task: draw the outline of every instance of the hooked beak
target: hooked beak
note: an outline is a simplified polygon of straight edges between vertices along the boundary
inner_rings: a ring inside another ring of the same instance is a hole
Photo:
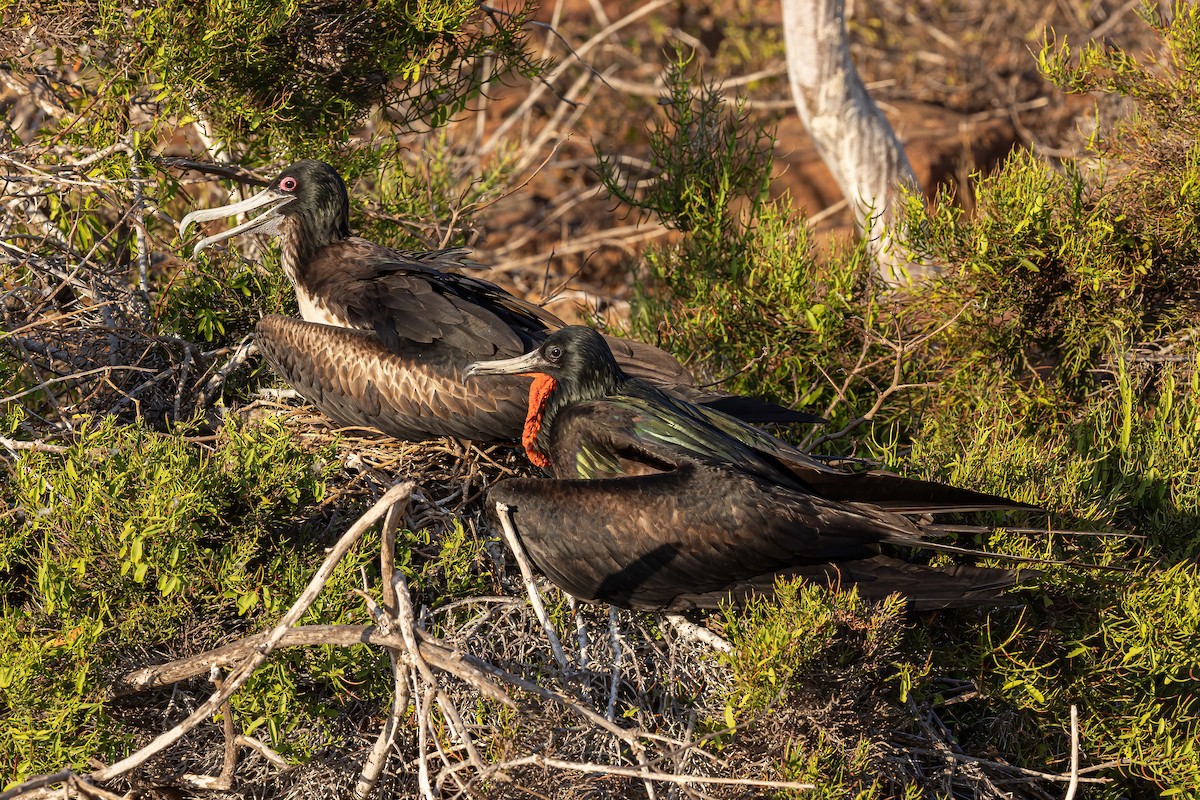
[[[477,361],[469,364],[464,373],[464,377],[470,377],[478,375],[522,375],[534,373],[543,373],[549,365],[542,356],[539,349],[514,358],[489,361]]]
[[[193,258],[210,245],[252,230],[268,234],[278,233],[279,224],[283,218],[278,212],[285,205],[295,199],[295,195],[282,193],[271,187],[245,200],[221,207],[194,211],[186,215],[179,223],[179,231],[181,239],[185,237],[187,229],[192,223],[228,217],[265,206],[269,208],[258,216],[224,232],[205,238],[197,243],[193,251]]]

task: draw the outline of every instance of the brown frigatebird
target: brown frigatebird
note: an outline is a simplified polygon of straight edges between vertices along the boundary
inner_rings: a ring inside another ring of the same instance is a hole
[[[250,231],[280,236],[282,267],[295,288],[302,320],[274,315],[265,316],[256,327],[256,346],[301,395],[342,424],[375,428],[396,438],[417,440],[447,435],[482,441],[515,440],[520,434],[530,379],[515,377],[483,383],[463,381],[462,372],[471,361],[522,354],[566,323],[541,307],[517,298],[490,282],[445,270],[476,267],[462,248],[413,253],[391,249],[350,234],[348,193],[342,178],[328,163],[303,159],[286,168],[265,190],[241,202],[187,214],[179,224],[181,238],[191,224],[261,209],[261,215],[197,243],[194,254],[219,241]],[[750,398],[700,391],[689,373],[673,356],[654,346],[632,340],[605,337],[624,370],[680,396],[717,407],[753,422],[819,422],[821,418]]]
[[[1000,591],[1019,582],[1017,570],[960,565],[933,566],[906,561],[901,555],[912,548],[970,555],[990,555],[940,541],[928,514],[1032,507],[1007,499],[880,471],[851,473],[824,464],[789,444],[721,412],[683,401],[625,373],[602,337],[589,328],[573,326],[556,331],[527,356],[470,365],[468,376],[524,374],[534,376],[523,440],[531,462],[546,467],[554,479],[518,478],[501,481],[488,492],[489,505],[506,504],[520,539],[532,560],[561,588],[577,598],[631,608],[665,610],[715,607],[726,599],[771,592],[777,577],[799,577],[831,584],[857,585],[864,596],[877,599],[899,591],[918,609],[1005,603]]]

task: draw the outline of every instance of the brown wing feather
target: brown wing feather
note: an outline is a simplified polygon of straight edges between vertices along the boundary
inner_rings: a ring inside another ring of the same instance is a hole
[[[477,278],[441,270],[462,263],[466,253],[461,249],[415,253],[396,251],[355,236],[329,244],[305,262],[296,278],[298,292],[312,298],[330,320],[351,329],[374,333],[383,349],[403,358],[439,360],[448,377],[452,366],[460,370],[473,361],[514,356],[532,349],[565,323],[545,309],[515,297],[497,285]],[[670,354],[654,346],[637,341],[606,337],[624,371],[696,402],[736,402],[734,413],[749,421],[810,422],[818,418],[762,401],[696,389],[693,376]],[[415,347],[442,348],[436,352],[420,353]],[[293,362],[290,372],[302,368]]]
[[[463,255],[460,250],[411,253],[392,250],[356,236],[328,245],[306,263],[298,280],[309,294],[320,297],[334,315],[351,328],[375,331],[388,346],[396,347],[405,341],[424,343],[440,342],[481,358],[519,354],[548,331],[562,326],[561,320],[533,304],[519,300],[492,283],[471,277],[441,271],[447,266],[446,257]]]

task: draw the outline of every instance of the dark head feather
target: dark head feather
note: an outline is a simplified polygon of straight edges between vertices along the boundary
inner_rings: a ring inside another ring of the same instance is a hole
[[[311,159],[304,159],[289,166],[270,184],[270,188],[282,194],[293,194],[296,199],[278,209],[281,215],[299,221],[298,229],[294,234],[300,239],[295,244],[299,261],[305,261],[323,247],[351,236],[349,221],[349,196],[344,182],[335,169],[327,163]]]
[[[554,378],[558,385],[556,394],[560,399],[560,404],[600,398],[612,393],[628,379],[616,361],[608,344],[600,333],[585,326],[566,326],[549,335],[537,350],[541,358],[537,370]]]

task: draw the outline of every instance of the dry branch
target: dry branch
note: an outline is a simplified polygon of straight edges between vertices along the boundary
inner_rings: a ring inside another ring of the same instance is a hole
[[[592,774],[621,776],[680,785],[685,785],[689,783],[798,790],[810,790],[817,787],[813,784],[797,782],[760,779],[683,775],[643,771],[637,768],[621,767],[592,763],[572,762],[534,754],[497,765],[502,768],[511,768],[519,765],[528,764]]]
[[[211,651],[160,665],[138,669],[120,677],[110,689],[110,697],[121,697],[140,692],[151,691],[206,674],[214,667],[225,667],[238,663],[261,647],[267,634],[261,633],[225,645]],[[404,649],[404,641],[398,633],[385,634],[372,626],[342,625],[307,625],[294,627],[281,638],[277,647],[294,647],[328,645],[347,647],[362,644]],[[484,696],[513,708],[517,705],[503,690],[496,686],[470,657],[456,652],[453,647],[426,635],[419,640],[421,656],[432,665],[465,681]],[[502,671],[496,675],[508,675]]]
[[[496,503],[496,509],[505,539],[518,564],[530,602],[546,636],[561,670],[565,673],[568,671],[567,660],[553,625],[550,620],[535,582],[531,566],[514,528],[508,506],[502,503]]]
[[[180,739],[190,730],[213,714],[230,695],[244,684],[312,604],[340,561],[365,531],[382,517],[393,504],[407,499],[413,488],[411,481],[395,485],[341,537],[317,570],[300,596],[276,626],[266,634],[250,656],[230,673],[221,689],[202,704],[176,727],[160,735],[148,745],[130,756],[108,767],[91,773],[88,777],[95,782],[105,782],[129,771]]]
[[[410,665],[402,660],[400,651],[394,647],[388,649],[393,681],[393,701],[387,720],[365,762],[354,789],[355,798],[365,798],[374,790],[386,764],[387,758],[411,699],[409,680],[411,672]],[[403,510],[397,505],[393,505],[385,518],[381,535],[380,560],[383,610],[388,622],[397,618],[397,605],[396,588],[393,582],[395,571],[395,536]],[[390,626],[384,633],[390,633]]]
[[[898,204],[905,190],[920,191],[916,175],[894,130],[867,91],[851,58],[844,0],[782,0],[789,80],[795,105],[822,158],[834,176],[843,195],[854,211],[856,223],[877,263],[880,279],[893,286],[935,275],[937,270],[933,265],[907,261],[891,243],[890,223],[896,221]]]

